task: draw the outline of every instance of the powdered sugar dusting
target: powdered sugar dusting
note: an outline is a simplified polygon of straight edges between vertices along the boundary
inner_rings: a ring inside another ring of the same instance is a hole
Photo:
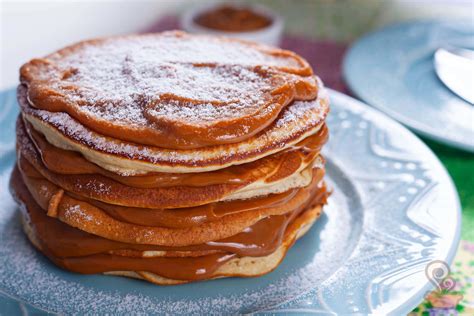
[[[31,114],[50,124],[62,133],[76,141],[96,150],[110,154],[123,156],[128,158],[156,163],[165,162],[181,163],[189,166],[198,165],[202,161],[217,161],[230,160],[241,155],[247,155],[249,151],[258,154],[264,151],[267,146],[275,144],[283,149],[287,145],[287,139],[311,130],[318,126],[324,120],[328,110],[327,103],[318,99],[313,101],[296,101],[286,107],[271,127],[267,129],[256,137],[240,143],[217,147],[210,147],[197,150],[176,150],[160,148],[149,146],[143,146],[113,139],[94,132],[88,129],[69,116],[68,114],[59,112],[55,113],[31,108],[23,109],[27,114]]]
[[[146,113],[157,116],[163,116],[169,119],[178,119],[191,120],[195,123],[213,121],[217,119],[226,119],[251,114],[255,109],[264,104],[272,88],[270,80],[262,77],[253,71],[236,65],[228,66],[204,67],[195,67],[189,64],[169,64],[163,65],[161,61],[149,60],[145,66],[134,64],[127,74],[123,76],[123,69],[107,69],[112,62],[106,59],[121,57],[104,55],[108,57],[98,65],[81,64],[81,70],[74,76],[61,82],[59,88],[63,85],[73,84],[79,88],[71,95],[71,100],[79,104],[84,103],[81,107],[88,115],[97,116],[104,120],[115,121],[136,125],[148,123]],[[174,97],[159,97],[164,94],[172,94]],[[181,98],[188,99],[193,101],[182,102]],[[75,67],[75,64],[69,64],[65,67]],[[106,66],[101,70],[101,64]],[[87,54],[82,58],[88,58]]]
[[[68,217],[79,217],[81,221],[85,221],[90,222],[93,220],[93,217],[82,210],[80,205],[72,205],[65,209],[65,216]]]
[[[102,42],[84,43],[73,49],[54,54],[48,57],[48,63],[42,64],[37,73],[38,78],[48,79],[48,88],[60,93],[89,117],[120,125],[136,127],[153,125],[157,120],[166,119],[167,122],[175,120],[201,126],[217,121],[252,115],[272,98],[271,92],[282,83],[274,78],[284,76],[278,67],[301,67],[295,58],[269,54],[265,49],[237,42],[224,41],[213,38],[177,35],[171,32],[160,35],[109,39]]]

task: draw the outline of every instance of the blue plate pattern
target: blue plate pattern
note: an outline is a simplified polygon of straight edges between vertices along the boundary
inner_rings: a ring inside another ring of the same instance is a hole
[[[431,288],[424,271],[426,264],[433,260],[451,262],[459,239],[460,225],[460,205],[453,183],[436,157],[422,142],[406,129],[378,112],[347,96],[331,90],[332,109],[328,120],[331,136],[324,153],[327,160],[327,181],[334,190],[323,215],[308,234],[295,244],[277,270],[260,278],[238,279],[226,279],[169,287],[159,287],[141,281],[110,276],[94,275],[89,276],[70,273],[57,268],[31,247],[22,233],[15,205],[8,193],[8,179],[14,160],[14,121],[18,112],[13,89],[1,94],[1,132],[0,197],[2,204],[0,215],[0,311],[9,314],[42,313],[78,314],[178,313],[220,314],[239,313],[273,314],[286,313],[344,314],[355,313],[399,314],[408,312],[419,303],[426,292]]]
[[[421,135],[454,147],[474,152],[474,107],[450,91],[438,78],[434,70],[433,55],[437,48],[450,46],[474,49],[474,25],[472,21],[458,22],[436,21],[418,21],[389,26],[363,37],[352,46],[346,56],[343,65],[343,75],[350,89],[361,99],[384,112],[415,131]]]

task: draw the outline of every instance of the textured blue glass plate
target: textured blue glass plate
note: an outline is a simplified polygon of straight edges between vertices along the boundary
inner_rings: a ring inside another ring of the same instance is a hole
[[[381,110],[421,135],[455,147],[474,152],[474,107],[450,91],[438,78],[434,70],[433,55],[437,48],[450,46],[474,49],[474,25],[473,21],[459,22],[421,21],[395,25],[387,27],[366,36],[355,43],[351,48],[345,58],[343,68],[344,77],[349,87],[360,99]]]
[[[425,265],[435,259],[451,262],[459,239],[460,221],[460,208],[457,194],[451,180],[438,160],[428,148],[410,132],[397,123],[350,97],[331,91],[332,109],[328,121],[332,137],[326,148],[328,182],[334,191],[322,217],[308,234],[295,244],[281,265],[274,272],[258,278],[238,279],[223,279],[185,285],[162,287],[131,279],[99,275],[87,276],[66,272],[56,267],[32,248],[21,232],[15,205],[8,194],[8,177],[14,161],[14,122],[17,111],[14,90],[1,94],[0,133],[1,148],[0,195],[2,206],[0,213],[0,310],[10,315],[24,311],[44,311],[64,314],[81,313],[183,313],[220,314],[257,312],[262,313],[360,313],[397,314],[406,313],[419,303],[431,287],[424,273]]]

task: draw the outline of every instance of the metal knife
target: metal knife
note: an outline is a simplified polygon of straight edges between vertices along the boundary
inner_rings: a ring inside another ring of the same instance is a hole
[[[442,82],[453,92],[460,97],[473,105],[474,105],[474,51],[472,50],[459,48],[439,48],[434,55],[434,64],[437,75]]]

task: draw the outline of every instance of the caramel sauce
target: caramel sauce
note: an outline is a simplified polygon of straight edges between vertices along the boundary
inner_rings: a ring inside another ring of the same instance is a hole
[[[83,201],[97,207],[112,217],[122,222],[145,226],[154,226],[174,228],[186,228],[202,224],[208,222],[218,220],[225,216],[243,212],[256,211],[273,208],[279,208],[289,204],[291,200],[299,194],[304,197],[301,201],[306,201],[310,198],[311,190],[306,190],[306,188],[294,188],[282,193],[269,195],[243,200],[236,200],[210,203],[201,206],[175,209],[154,209],[130,207],[110,204],[91,199],[86,198],[70,192],[64,193],[78,200]],[[34,178],[43,180],[40,185],[42,189],[49,192],[46,196],[52,197],[60,188],[48,181],[44,182],[44,177],[25,159],[21,155],[18,159],[18,166],[23,174],[29,178]],[[320,169],[313,169],[313,183],[319,183],[324,175],[324,170]],[[48,205],[49,201],[44,201],[43,205]]]
[[[235,254],[231,254],[223,253],[197,257],[178,257],[172,258],[164,257],[142,258],[127,257],[105,254],[100,254],[84,257],[63,258],[53,257],[49,257],[55,264],[67,270],[84,274],[94,274],[113,271],[141,271],[150,272],[169,279],[191,281],[209,279],[216,270],[223,264],[236,256]]]
[[[87,202],[98,207],[114,218],[123,222],[127,222],[132,224],[148,226],[158,226],[174,228],[183,228],[190,227],[212,221],[218,220],[227,215],[243,212],[254,211],[265,208],[281,207],[289,201],[298,193],[298,189],[294,189],[281,194],[270,195],[265,197],[248,200],[247,203],[241,200],[212,203],[196,207],[177,209],[173,209],[153,210],[141,208],[132,208],[109,204],[88,199]],[[75,198],[85,199],[75,195],[67,193]]]
[[[283,152],[241,165],[237,165],[211,172],[193,173],[150,173],[145,175],[131,176],[122,176],[104,169],[88,161],[80,154],[72,151],[64,150],[49,144],[43,136],[26,123],[25,126],[28,134],[47,169],[55,173],[67,175],[91,174],[100,174],[128,186],[144,188],[151,188],[181,186],[199,187],[220,184],[246,184],[253,179],[263,177],[268,174],[272,175],[265,181],[270,182],[279,180],[292,174],[300,167],[301,163],[308,163],[316,157],[328,138],[328,128],[324,124],[317,133],[305,139]]]
[[[263,15],[256,12],[250,8],[244,7],[237,7],[229,5],[222,5],[202,13],[194,19],[195,23],[208,28],[222,31],[233,32],[244,32],[255,31],[266,27],[272,24],[272,20],[266,16]]]
[[[19,169],[15,168],[12,175],[11,182],[12,190],[19,203],[24,205],[23,211],[43,252],[56,264],[68,270],[86,274],[123,270],[130,271],[145,271],[155,273],[161,276],[181,280],[197,280],[207,278],[224,263],[233,258],[243,256],[265,256],[275,251],[281,243],[286,230],[289,224],[308,207],[325,203],[327,195],[325,187],[317,185],[312,189],[313,197],[309,203],[288,214],[277,216],[270,216],[261,220],[237,235],[221,240],[198,245],[182,247],[170,247],[130,244],[114,241],[93,235],[67,225],[47,215],[34,200],[22,181]],[[143,251],[151,250],[158,251],[215,251],[211,254],[195,257],[162,257],[146,258],[116,255],[109,253],[121,249]]]
[[[236,200],[210,203],[202,206],[188,208],[174,209],[153,210],[140,208],[134,208],[126,207],[104,203],[92,200],[88,200],[88,202],[98,207],[114,218],[121,221],[139,225],[152,226],[158,226],[178,228],[190,227],[208,222],[218,220],[225,216],[237,213],[262,210],[268,208],[284,207],[298,194],[303,193],[304,189],[299,188],[295,188],[282,193],[269,195],[245,200]],[[324,175],[324,171],[320,169],[314,171],[314,179],[315,183],[319,183]],[[307,197],[303,200],[308,200],[313,190],[309,190],[305,194]],[[79,198],[73,195],[75,198]]]

